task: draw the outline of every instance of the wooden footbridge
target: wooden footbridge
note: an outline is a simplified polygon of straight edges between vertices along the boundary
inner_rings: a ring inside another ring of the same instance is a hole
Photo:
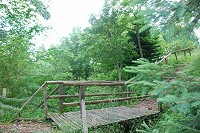
[[[37,108],[32,111],[34,111],[40,107],[40,106],[44,106],[44,111],[46,118],[52,119],[62,130],[70,132],[81,129],[84,133],[88,133],[88,128],[95,127],[108,124],[121,122],[145,116],[153,115],[159,113],[158,108],[156,109],[136,108],[130,106],[130,100],[145,98],[149,97],[148,95],[144,96],[138,96],[128,88],[124,81],[47,81],[39,88],[21,108],[21,111],[25,107],[34,96],[41,90],[43,90],[43,102],[40,103]],[[121,102],[123,101],[127,101],[128,106],[124,105],[123,106],[119,104],[119,106],[106,108],[86,110],[86,105],[107,103],[114,102]],[[102,86],[106,87],[111,86],[107,89],[117,89],[121,91],[110,93],[101,93],[85,94],[86,87],[90,87],[92,86],[98,86],[102,89]],[[48,99],[58,99],[59,104],[59,113],[48,113]],[[67,95],[63,92],[65,92],[66,86],[73,86],[78,87],[79,93],[71,95]],[[65,108],[73,107],[74,106],[79,106],[81,110],[74,112],[65,112]],[[49,93],[47,92],[48,88],[47,86],[52,84],[56,84],[58,86],[54,90]],[[69,99],[71,98],[77,98],[80,100],[77,102],[69,102],[65,103],[65,99]],[[86,97],[103,97],[103,99],[90,100],[86,100]],[[57,95],[54,94],[57,92]],[[109,97],[112,96],[112,98]]]

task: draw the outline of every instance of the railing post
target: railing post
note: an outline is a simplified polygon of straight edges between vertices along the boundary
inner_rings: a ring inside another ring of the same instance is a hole
[[[189,51],[189,55],[191,56],[191,49],[187,50]]]
[[[163,59],[165,60],[165,64],[168,64],[168,59],[167,58]]]
[[[46,118],[47,118],[48,112],[47,98],[47,94],[46,85],[46,83],[43,88],[44,90],[44,113]]]
[[[184,50],[184,56],[186,56],[186,50]]]
[[[158,102],[158,111],[160,111],[161,113],[162,109],[162,103],[160,102]]]
[[[7,93],[6,92],[7,88],[3,88],[2,94],[3,98],[4,96],[5,98]]]
[[[85,100],[84,101],[85,97],[85,94],[83,86],[80,86],[79,91],[80,106],[81,117],[82,119],[83,133],[88,133],[88,130],[86,118],[86,113]]]
[[[62,114],[64,112],[63,103],[63,98],[59,98],[59,112]],[[58,91],[59,95],[63,95],[63,84],[59,84],[59,86]]]
[[[177,62],[178,60],[177,53],[176,52],[174,53],[176,60]]]
[[[127,92],[128,92],[126,96],[129,97],[130,97],[130,93],[131,91],[129,87],[127,87]],[[130,100],[129,101],[128,99],[127,104],[130,104]]]

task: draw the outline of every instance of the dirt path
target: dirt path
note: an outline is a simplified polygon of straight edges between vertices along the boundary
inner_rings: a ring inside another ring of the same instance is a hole
[[[52,128],[50,124],[42,122],[34,122],[28,121],[30,122],[25,121],[27,122],[20,121],[22,122],[18,122],[9,124],[4,124],[0,123],[0,133],[50,133],[55,132]]]

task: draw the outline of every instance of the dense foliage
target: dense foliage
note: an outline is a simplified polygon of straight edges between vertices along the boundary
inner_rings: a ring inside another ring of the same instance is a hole
[[[152,96],[157,98],[157,101],[163,103],[163,108],[165,112],[162,116],[161,120],[158,123],[154,130],[150,130],[149,132],[170,132],[168,133],[177,132],[199,132],[200,128],[198,123],[200,122],[200,100],[199,96],[200,94],[199,89],[200,81],[198,77],[192,77],[179,70],[175,70],[172,66],[162,65],[151,63],[147,60],[143,59],[138,60],[133,62],[138,64],[138,66],[126,67],[126,71],[136,74],[136,75],[128,81],[133,82],[130,86],[136,87],[136,85],[143,86],[142,88],[146,89],[145,92],[151,94]],[[199,65],[198,61],[194,63]]]
[[[142,95],[149,94],[159,102],[163,103],[163,113],[156,124],[150,127],[144,122],[138,132],[199,132],[199,118],[200,106],[199,91],[200,61],[199,54],[187,58],[178,52],[179,60],[177,61],[170,56],[169,60],[170,65],[158,64],[156,61],[164,54],[168,52],[190,47],[194,48],[193,53],[199,53],[199,43],[194,31],[199,28],[200,1],[196,0],[165,1],[161,0],[105,0],[103,8],[99,15],[91,14],[89,20],[90,26],[85,28],[75,27],[71,33],[67,36],[62,38],[59,44],[52,46],[46,50],[42,45],[39,49],[34,49],[33,37],[48,29],[40,24],[37,17],[42,17],[47,20],[50,19],[50,15],[45,4],[39,0],[31,0],[27,1],[21,0],[13,0],[0,5],[0,90],[2,93],[2,88],[7,88],[8,92],[7,97],[0,97],[0,117],[1,121],[8,121],[13,113],[19,110],[20,105],[40,86],[47,80],[126,80],[133,83],[130,85],[131,89]],[[33,117],[33,115],[28,113],[33,108],[41,101],[43,93],[39,93],[35,99],[25,110],[24,116]],[[98,88],[93,87],[86,90],[91,93],[102,92]],[[50,111],[55,112],[56,101],[49,104]],[[78,92],[69,87],[66,91],[67,94],[75,94]],[[43,117],[42,108],[40,108],[34,117]],[[111,93],[106,87],[103,91]],[[101,108],[95,106],[92,108]]]

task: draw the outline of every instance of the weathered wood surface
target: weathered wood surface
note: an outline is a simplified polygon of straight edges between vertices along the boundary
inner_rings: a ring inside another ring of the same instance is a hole
[[[178,52],[182,52],[183,50],[185,57],[186,55],[186,51],[188,51],[190,56],[191,56],[191,54],[192,48],[183,48],[185,49],[181,49],[174,51],[170,52],[166,55],[164,55],[162,59],[160,61],[156,62],[158,64],[162,62],[164,59],[166,64],[168,63],[168,57],[172,54],[174,54],[177,62],[178,58],[177,54]]]
[[[59,99],[59,112],[62,113],[64,112],[63,105],[63,101],[64,101],[62,97],[60,98]],[[62,87],[63,89],[63,84],[60,84],[59,86],[58,93],[59,95],[63,95],[64,94],[63,91]]]
[[[135,99],[140,99],[149,97],[151,95],[146,95],[144,96],[139,96],[129,97],[119,98],[113,99],[99,100],[89,101],[85,101],[85,105],[95,104],[108,103],[113,102],[128,101]],[[63,103],[63,106],[67,107],[78,106],[80,105],[80,102],[72,102],[70,103]]]
[[[47,91],[46,86],[45,84],[43,88],[44,90],[43,96],[44,100],[44,112],[46,118],[48,114],[48,110],[47,99]]]
[[[131,91],[127,92],[122,92],[110,93],[106,93],[92,94],[85,94],[85,97],[100,96],[104,96],[117,95],[121,95],[128,94],[126,95],[135,94],[135,92],[129,92]],[[63,98],[77,98],[80,96],[78,95],[52,95],[47,97],[50,99]]]
[[[151,110],[134,108],[133,107],[119,106],[120,107],[105,108],[101,109],[89,110],[86,111],[86,116],[87,127],[95,127],[119,122],[133,119],[145,116],[153,115],[159,113],[159,111],[155,111]],[[62,130],[69,131],[79,130],[82,129],[82,121],[80,111],[76,111],[78,112],[67,112],[61,115],[56,113],[49,115],[49,116]]]
[[[85,100],[84,101],[85,97],[85,92],[83,86],[80,86],[79,92],[80,91],[79,93],[80,97],[79,96],[80,102],[80,109],[81,113],[80,111],[81,115],[83,128],[83,133],[88,133],[87,120],[86,113]]]
[[[6,97],[7,92],[6,94],[7,90],[6,92],[7,88],[3,88],[2,95],[4,97]]]
[[[121,85],[130,84],[125,81],[48,81],[45,83],[50,84],[63,84],[65,86],[117,86]]]

